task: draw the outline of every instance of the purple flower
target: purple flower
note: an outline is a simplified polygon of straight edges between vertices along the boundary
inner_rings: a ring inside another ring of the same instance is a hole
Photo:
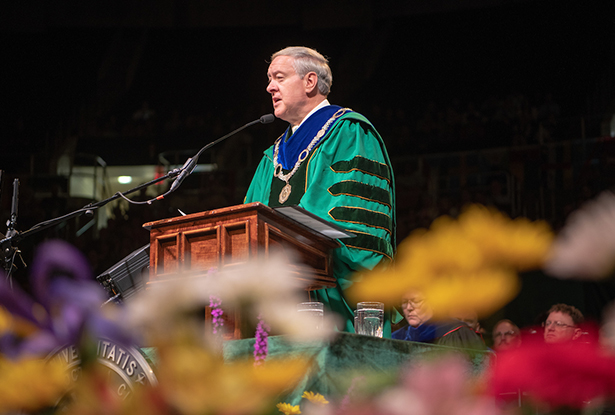
[[[222,316],[224,312],[220,307],[221,305],[221,299],[214,295],[210,295],[210,302],[209,306],[211,309],[211,314],[213,318],[213,334],[217,334],[219,328],[224,325],[224,322]]]
[[[254,354],[255,362],[255,366],[260,365],[266,359],[268,352],[268,333],[270,328],[262,319],[260,315],[258,318],[259,321],[257,325],[255,336]]]
[[[130,337],[117,325],[101,316],[101,308],[106,296],[103,287],[94,280],[87,262],[83,255],[74,247],[64,242],[56,240],[43,243],[38,249],[31,269],[30,282],[32,289],[32,297],[18,287],[11,287],[4,276],[0,276],[0,304],[14,316],[26,320],[35,326],[40,330],[22,339],[11,333],[5,334],[0,340],[0,352],[11,357],[17,357],[23,354],[46,354],[58,347],[69,345],[78,345],[85,336],[105,337],[126,345],[133,343]]]

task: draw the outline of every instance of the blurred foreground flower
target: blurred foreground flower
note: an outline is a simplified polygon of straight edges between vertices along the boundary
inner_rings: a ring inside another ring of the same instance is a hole
[[[210,295],[219,298],[225,310],[240,310],[242,316],[249,320],[246,324],[256,329],[259,315],[271,329],[272,333],[287,335],[290,340],[316,340],[329,338],[335,334],[330,328],[334,327],[334,316],[325,313],[324,329],[318,329],[313,316],[297,312],[297,304],[305,300],[305,291],[301,284],[289,270],[289,260],[281,255],[270,255],[269,258],[261,258],[236,265],[229,269],[189,278],[180,277],[151,285],[148,289],[140,292],[127,303],[126,320],[132,329],[148,334],[151,342],[166,338],[173,332],[186,325],[188,315],[210,304]]]
[[[254,366],[253,361],[249,360],[225,363],[222,358],[196,345],[182,344],[163,348],[160,352],[160,362],[158,370],[159,391],[166,401],[181,414],[194,415],[206,413],[217,414],[259,414],[269,408],[280,393],[291,390],[305,374],[308,368],[309,361],[302,359],[269,360],[258,366]]]
[[[179,279],[168,284],[155,284],[124,307],[102,306],[105,298],[104,290],[92,277],[83,256],[75,249],[62,242],[42,244],[32,270],[33,297],[18,289],[10,289],[4,277],[0,281],[0,367],[0,412],[44,410],[49,413],[89,415],[139,415],[198,415],[202,414],[251,415],[269,412],[282,392],[290,392],[305,375],[311,362],[304,358],[268,359],[255,368],[253,359],[230,362],[224,360],[217,341],[203,341],[204,337],[219,340],[219,336],[203,331],[202,310],[209,304],[247,307],[250,312],[258,311],[277,324],[280,331],[296,319],[296,306],[301,293],[293,278],[285,273],[286,263],[251,263],[230,273],[219,273],[200,278]],[[127,337],[112,335],[125,333],[118,321],[136,333],[141,329],[151,330],[147,345],[156,349],[155,382],[145,382],[145,375],[132,381],[127,378],[137,373],[134,358],[129,359],[127,349],[135,344]],[[292,302],[293,313],[280,316],[273,306],[262,302]],[[100,360],[99,339],[104,337],[118,341]],[[102,315],[105,310],[118,311],[113,321]],[[312,338],[327,332],[306,333]]]
[[[498,415],[502,413],[495,405],[495,401],[489,396],[484,394],[479,386],[479,379],[473,373],[469,363],[465,357],[455,353],[434,356],[434,359],[423,359],[408,366],[404,369],[398,382],[379,391],[375,391],[366,384],[354,384],[350,387],[358,389],[337,405],[331,404],[321,408],[311,406],[303,412],[307,415],[404,415],[410,414],[431,415]]]
[[[0,333],[0,352],[6,356],[13,358],[27,355],[44,356],[56,348],[68,345],[75,345],[99,337],[106,337],[124,344],[131,344],[131,337],[114,321],[113,306],[102,311],[101,307],[106,298],[103,288],[93,278],[85,257],[75,248],[64,242],[55,240],[43,243],[38,249],[30,274],[30,285],[32,289],[32,297],[16,285],[11,287],[9,281],[0,273],[0,304],[11,317],[14,324]]]
[[[564,227],[556,238],[549,258],[545,265],[545,271],[554,276],[564,278],[570,278],[574,277],[596,279],[610,275],[615,268],[615,194],[607,190],[601,194],[594,200],[588,202],[569,216]]]
[[[489,374],[489,382],[491,393],[496,397],[503,400],[510,391],[520,391],[529,397],[533,406],[542,411],[556,409],[562,407],[583,409],[589,402],[602,403],[604,399],[615,399],[615,356],[609,355],[600,346],[594,335],[588,341],[580,341],[552,344],[546,344],[540,339],[526,339],[519,348],[499,353]]]
[[[68,389],[69,384],[65,366],[57,361],[46,361],[42,359],[28,358],[15,361],[10,361],[0,357],[0,413],[7,413],[23,411],[33,411],[55,406]]]
[[[305,374],[309,364],[308,360],[300,359],[270,360],[256,368],[251,360],[228,363],[222,357],[198,345],[187,342],[182,344],[168,344],[159,350],[159,363],[156,368],[158,384],[136,387],[133,393],[122,396],[116,392],[117,386],[110,383],[107,371],[101,366],[93,366],[84,372],[71,396],[62,409],[61,413],[68,415],[190,415],[212,414],[219,415],[253,415],[269,413],[279,394],[286,392],[293,388]]]
[[[49,241],[40,245],[31,268],[29,284],[32,295],[28,294],[16,284],[12,285],[4,276],[0,275],[0,410],[14,410],[33,411],[55,407],[72,385],[70,376],[80,372],[76,367],[70,374],[66,361],[52,358],[52,354],[60,350],[68,351],[69,347],[76,352],[67,360],[83,358],[86,365],[95,359],[96,352],[79,355],[78,351],[91,351],[96,349],[97,339],[104,337],[124,346],[132,343],[132,338],[114,319],[115,307],[101,308],[106,298],[103,288],[93,278],[85,258],[77,249],[62,241]]]
[[[531,222],[523,218],[512,220],[496,210],[477,205],[466,208],[456,221],[446,215],[435,220],[429,230],[417,230],[399,245],[394,265],[387,269],[377,269],[366,274],[361,281],[351,287],[350,296],[357,301],[371,300],[394,304],[399,303],[401,296],[410,291],[418,290],[427,298],[434,311],[434,317],[447,317],[454,313],[465,310],[473,310],[480,316],[488,315],[508,302],[519,292],[518,272],[540,267],[546,257],[553,238],[550,228],[543,222]]]

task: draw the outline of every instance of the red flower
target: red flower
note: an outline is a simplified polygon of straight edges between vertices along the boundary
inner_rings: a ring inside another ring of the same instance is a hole
[[[545,344],[542,339],[532,338],[525,339],[520,348],[498,353],[490,370],[490,390],[497,397],[505,397],[508,392],[521,391],[536,403],[549,405],[554,408],[564,406],[575,408],[581,408],[590,401],[597,398],[615,398],[615,356],[609,355],[600,347],[594,327],[584,327],[583,331],[588,331],[593,334],[584,336],[582,341],[575,341],[559,344]]]

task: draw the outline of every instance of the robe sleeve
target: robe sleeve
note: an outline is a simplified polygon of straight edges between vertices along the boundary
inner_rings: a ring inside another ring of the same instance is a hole
[[[395,214],[394,185],[393,172],[382,140],[374,128],[368,122],[353,118],[347,118],[337,123],[327,139],[323,141],[308,159],[305,193],[300,202],[301,207],[354,233],[358,237],[341,239],[342,246],[336,250],[334,258],[338,271],[337,278],[343,289],[350,285],[350,281],[345,279],[350,273],[373,268],[382,261],[391,261],[394,250]]]

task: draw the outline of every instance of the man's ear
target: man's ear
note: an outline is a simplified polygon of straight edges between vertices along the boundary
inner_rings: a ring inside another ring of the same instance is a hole
[[[310,96],[318,92],[317,86],[318,84],[318,77],[316,73],[314,72],[310,72],[305,75],[303,79],[306,92]]]
[[[573,335],[572,340],[576,340],[581,337],[582,333],[583,334],[581,329],[577,328],[576,328]]]

